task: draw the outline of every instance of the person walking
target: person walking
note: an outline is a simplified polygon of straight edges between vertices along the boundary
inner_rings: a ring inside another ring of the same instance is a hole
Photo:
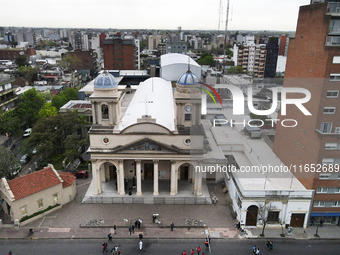
[[[257,255],[261,254],[260,253],[260,249],[258,247],[255,253]]]
[[[110,232],[108,235],[108,240],[111,241],[112,241],[112,234]]]
[[[170,227],[171,229],[171,231],[173,231],[174,225],[174,223],[171,223]]]
[[[199,245],[196,249],[197,251],[197,255],[200,255],[201,249]]]
[[[186,253],[187,252],[183,251],[182,255],[186,255]]]
[[[194,255],[194,249],[191,249],[191,255]]]
[[[129,229],[130,235],[131,236],[132,231],[132,227],[130,225]]]
[[[135,226],[133,225],[131,225],[132,231],[132,233],[136,232],[133,230],[135,230]]]
[[[113,226],[114,232],[115,235],[116,233],[116,229],[117,229],[116,225]]]
[[[137,223],[137,226],[139,230],[141,225],[141,220],[139,219]]]

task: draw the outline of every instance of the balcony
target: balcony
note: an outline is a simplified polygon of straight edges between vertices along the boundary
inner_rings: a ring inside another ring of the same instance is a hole
[[[332,15],[340,15],[340,3],[333,2],[329,2],[328,5],[327,10],[327,14]]]
[[[329,35],[340,35],[340,26],[331,26],[329,29]]]
[[[340,46],[340,35],[339,37],[337,36],[327,36],[326,39],[325,46]]]

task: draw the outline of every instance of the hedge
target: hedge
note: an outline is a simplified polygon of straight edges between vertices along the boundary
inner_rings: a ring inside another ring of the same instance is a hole
[[[20,223],[24,221],[34,217],[50,210],[58,206],[60,206],[60,204],[55,204],[55,205],[47,207],[47,208],[41,211],[35,212],[34,214],[27,216],[25,216],[20,219]]]

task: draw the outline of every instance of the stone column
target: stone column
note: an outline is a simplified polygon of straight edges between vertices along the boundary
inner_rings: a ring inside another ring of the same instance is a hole
[[[159,195],[158,186],[158,164],[159,160],[155,160],[153,161],[154,163],[154,190],[153,195],[155,196]]]
[[[121,195],[125,195],[124,180],[124,160],[120,160],[118,161],[119,163],[119,179],[118,183],[119,187],[119,194]]]
[[[97,124],[97,116],[96,109],[97,111],[96,106],[96,102],[93,102],[92,105],[92,112],[93,120],[93,124]]]
[[[170,195],[176,195],[177,193],[176,186],[177,186],[176,182],[177,184],[176,167],[175,169],[176,165],[175,166],[176,162],[175,160],[171,160],[171,182],[170,187],[171,185]]]
[[[195,187],[196,187],[195,191],[196,191],[195,195],[198,196],[202,196],[202,173],[200,172],[196,172],[195,183]]]
[[[135,160],[136,164],[136,168],[137,182],[137,193],[135,193],[139,196],[142,195],[141,184],[141,160]]]
[[[97,195],[101,193],[102,193],[101,180],[101,170],[100,168],[97,164],[97,160],[92,160],[93,178],[94,179],[93,182],[94,183],[93,190],[93,195]]]

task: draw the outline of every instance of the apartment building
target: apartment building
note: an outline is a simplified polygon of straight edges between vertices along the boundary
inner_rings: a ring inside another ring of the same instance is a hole
[[[310,5],[300,7],[296,33],[295,38],[290,39],[284,83],[283,87],[305,88],[311,92],[311,99],[303,105],[312,115],[306,115],[294,105],[288,105],[286,115],[279,114],[278,119],[292,119],[297,121],[297,126],[289,128],[278,125],[274,144],[274,151],[285,165],[297,166],[297,169],[293,170],[296,176],[306,188],[315,190],[311,216],[315,223],[321,219],[326,223],[334,223],[339,224],[340,208],[340,174],[339,170],[340,158],[340,120],[339,116],[340,106],[339,96],[340,86],[340,22],[338,18],[340,14],[340,1],[316,1],[312,0]],[[293,95],[295,99],[299,95]]]
[[[243,44],[234,44],[234,55],[233,59],[235,64],[242,67],[244,72],[246,72],[251,75],[252,75],[256,78],[264,78],[265,65],[266,61],[266,44],[255,44],[255,40],[254,36],[246,36]]]
[[[127,39],[123,38],[119,32],[112,37],[106,38],[103,42],[104,61],[104,65],[105,69],[110,70],[131,70],[138,69],[138,52],[137,54],[138,49],[135,39],[131,38]]]

